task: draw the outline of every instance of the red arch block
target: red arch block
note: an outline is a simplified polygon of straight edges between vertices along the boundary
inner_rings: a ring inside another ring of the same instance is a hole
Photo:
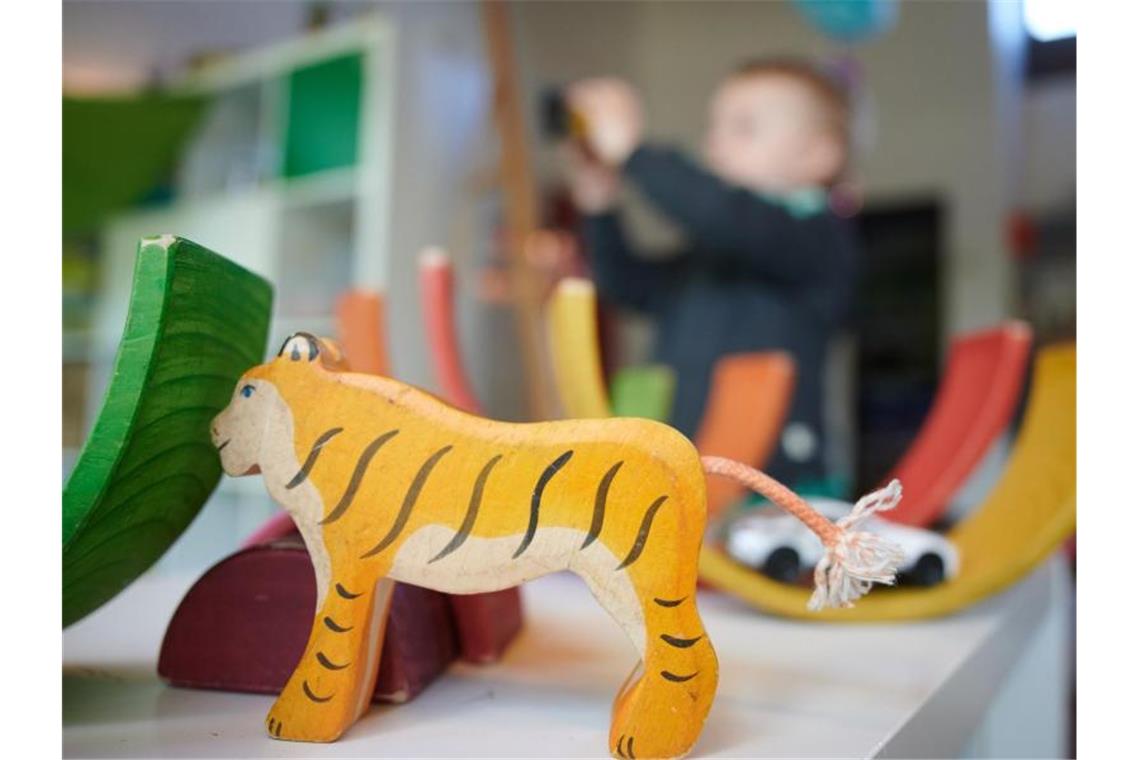
[[[887,479],[896,478],[904,485],[904,498],[897,508],[882,514],[884,518],[903,524],[925,526],[939,518],[948,506],[948,502],[983,457],[993,442],[1009,424],[1021,392],[1032,340],[1032,331],[1024,322],[1010,321],[997,327],[959,336],[952,342],[945,371],[931,409],[914,441]]]
[[[422,307],[422,316],[428,335],[428,344],[431,351],[437,379],[441,387],[443,398],[458,408],[471,413],[481,413],[481,406],[474,393],[464,367],[461,349],[456,329],[454,309],[454,278],[452,265],[449,257],[442,249],[430,248],[422,252],[420,258],[420,283]]]

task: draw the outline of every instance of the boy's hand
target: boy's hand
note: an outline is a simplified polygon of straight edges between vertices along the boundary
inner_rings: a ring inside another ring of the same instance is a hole
[[[587,143],[599,160],[611,166],[621,166],[642,140],[643,120],[641,103],[636,91],[627,83],[615,77],[582,80],[571,85],[566,92],[567,106],[585,121]]]
[[[616,205],[620,188],[620,179],[615,169],[587,157],[580,146],[572,144],[565,144],[561,152],[567,171],[567,176],[570,193],[575,206],[584,214],[598,214],[611,209]]]

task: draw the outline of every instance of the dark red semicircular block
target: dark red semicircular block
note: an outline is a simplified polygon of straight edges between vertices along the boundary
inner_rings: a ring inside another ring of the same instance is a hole
[[[305,648],[316,603],[315,579],[310,559],[298,536],[272,543],[244,548],[215,565],[202,576],[187,593],[169,623],[160,652],[158,674],[173,686],[259,693],[277,693],[283,688]],[[405,702],[419,693],[459,655],[472,662],[496,661],[521,627],[521,604],[517,589],[457,598],[419,587],[397,583],[394,591],[373,701]]]

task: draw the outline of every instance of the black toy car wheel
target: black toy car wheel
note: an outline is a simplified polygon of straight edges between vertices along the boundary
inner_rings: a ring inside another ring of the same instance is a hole
[[[921,556],[910,571],[906,575],[906,580],[915,585],[922,586],[932,586],[941,583],[945,578],[945,569],[943,559],[936,554],[926,553]]]
[[[799,555],[795,550],[788,547],[781,547],[772,552],[764,562],[761,571],[769,577],[775,580],[788,583],[795,582],[799,577],[801,569]]]

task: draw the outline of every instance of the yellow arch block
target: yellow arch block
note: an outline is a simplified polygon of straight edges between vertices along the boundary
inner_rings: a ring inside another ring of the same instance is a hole
[[[808,612],[809,590],[776,582],[731,560],[722,551],[706,544],[701,551],[700,570],[701,578],[764,611],[785,616],[817,620],[870,622],[935,617],[952,613],[1001,590],[1023,577],[1074,531],[1076,526],[1076,349],[1072,343],[1041,350],[1035,364],[1033,385],[1024,423],[1001,480],[980,506],[947,535],[958,548],[963,562],[958,578],[929,589],[875,589],[853,608]]]
[[[601,418],[612,416],[600,357],[594,285],[586,279],[567,278],[560,281],[549,301],[547,314],[550,346],[557,389],[565,416],[572,419]]]

